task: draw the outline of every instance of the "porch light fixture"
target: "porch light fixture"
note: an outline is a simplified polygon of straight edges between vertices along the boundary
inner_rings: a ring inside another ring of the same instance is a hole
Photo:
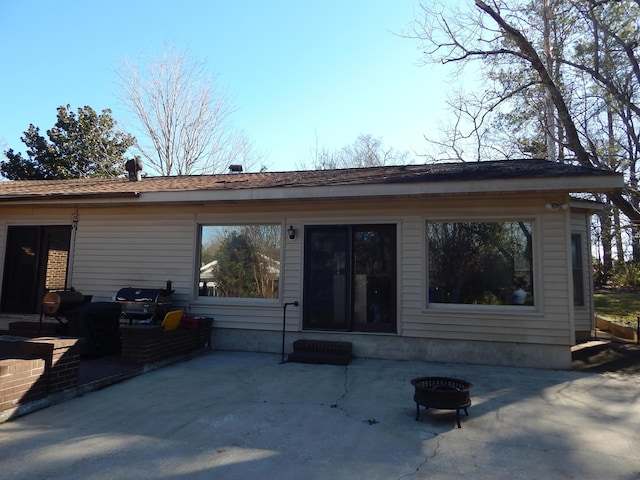
[[[296,231],[293,226],[290,226],[287,230],[287,232],[289,239],[294,240],[296,237]]]
[[[565,203],[564,204],[559,202],[554,201],[546,204],[546,208],[550,210],[556,210],[561,209],[565,210],[569,208],[569,205]]]

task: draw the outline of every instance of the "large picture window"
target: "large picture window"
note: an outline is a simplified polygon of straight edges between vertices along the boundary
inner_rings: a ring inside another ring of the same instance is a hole
[[[277,299],[279,290],[281,225],[258,224],[233,226],[201,225],[200,267],[198,291],[200,296],[242,298],[260,298]]]
[[[532,221],[502,221],[500,222],[428,222],[427,227],[428,249],[428,302],[435,303],[494,305],[534,305],[532,257]]]

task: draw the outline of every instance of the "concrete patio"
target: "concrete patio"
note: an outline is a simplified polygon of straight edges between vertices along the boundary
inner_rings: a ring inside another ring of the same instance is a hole
[[[347,367],[290,363],[280,364],[280,355],[232,352],[209,352],[0,424],[0,470],[4,479],[199,479],[277,478],[282,479],[387,479],[410,478],[536,479],[545,478],[616,479],[626,480],[640,477],[640,376],[482,366],[356,359]],[[468,417],[462,415],[462,428],[456,428],[454,411],[422,410],[420,420],[416,422],[411,378],[428,375],[452,376],[474,383]]]

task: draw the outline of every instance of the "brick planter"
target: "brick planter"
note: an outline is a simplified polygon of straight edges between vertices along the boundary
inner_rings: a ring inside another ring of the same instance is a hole
[[[213,318],[202,318],[197,320],[197,326],[193,329],[180,328],[172,331],[164,332],[160,325],[133,325],[120,327],[121,339],[121,361],[126,364],[141,365],[154,363],[174,356],[187,354],[210,345],[211,339],[211,326]]]
[[[57,323],[46,322],[38,323],[40,322],[21,321],[19,322],[13,322],[9,323],[9,331],[11,335],[27,337],[50,336],[54,336],[61,333],[63,326]]]
[[[17,359],[13,358],[0,360],[0,412],[16,408],[20,405],[42,399],[47,396],[47,380],[44,374],[45,370],[45,359]]]
[[[47,337],[27,338],[12,336],[2,336],[0,340],[0,344],[5,357],[12,357],[0,359],[0,411],[8,410],[43,398],[50,394],[60,392],[78,385],[79,369],[80,358],[77,346],[80,339]]]
[[[82,340],[75,338],[41,337],[35,337],[25,344],[26,351],[33,351],[38,349],[34,345],[46,345],[52,347],[51,355],[46,363],[49,393],[55,393],[78,385],[80,358],[79,346]]]

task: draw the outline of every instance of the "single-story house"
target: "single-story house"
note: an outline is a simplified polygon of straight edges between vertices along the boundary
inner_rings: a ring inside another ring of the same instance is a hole
[[[97,301],[111,301],[122,287],[159,288],[171,281],[175,304],[195,315],[214,317],[214,346],[219,349],[280,353],[284,332],[287,352],[296,339],[351,341],[355,357],[510,365],[549,368],[571,368],[571,346],[588,338],[594,325],[593,288],[590,247],[590,217],[601,205],[578,194],[608,192],[624,186],[621,174],[542,160],[472,162],[330,170],[249,173],[191,176],[0,182],[0,249],[3,260],[0,313],[37,313],[46,291],[72,287]]]

